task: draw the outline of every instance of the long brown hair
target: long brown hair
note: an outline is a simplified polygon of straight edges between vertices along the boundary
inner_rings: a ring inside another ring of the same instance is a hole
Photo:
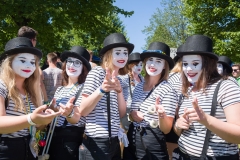
[[[113,49],[112,49],[110,50],[109,50],[103,55],[102,60],[101,67],[105,69],[107,66],[110,71],[111,74],[114,69],[114,64],[112,63],[113,61],[112,53]],[[126,64],[123,68],[120,68],[118,74],[121,75],[126,75],[128,72],[128,68]]]
[[[137,61],[127,64],[128,70],[128,74],[130,78],[130,84],[133,86],[135,86],[134,79],[132,72],[132,68],[140,62],[141,61]]]
[[[85,65],[83,65],[83,69],[82,72],[78,77],[78,84],[81,84],[85,82],[87,75],[89,71],[87,69]],[[64,80],[64,85],[65,87],[68,83],[69,79],[69,77],[66,72],[66,61],[64,61],[62,68],[63,71],[62,72]]]
[[[161,75],[159,79],[159,83],[160,83],[165,80],[168,80],[169,74],[169,65],[167,61],[165,59],[165,63],[164,68],[161,73]],[[149,58],[152,58],[150,57],[146,58],[145,58],[143,62],[143,70],[145,74],[144,80],[145,79],[146,81],[149,77],[149,75],[146,71],[146,67],[145,69],[146,66],[146,63]]]
[[[206,90],[207,85],[212,84],[216,82],[222,78],[222,77],[217,71],[217,60],[210,58],[211,57],[201,55],[202,59],[202,72],[196,84],[197,91],[198,90],[203,89],[203,94]],[[181,71],[182,83],[182,92],[186,97],[187,95],[189,85],[190,87],[190,83],[188,80],[183,71]],[[182,66],[182,57],[180,61],[180,62]]]

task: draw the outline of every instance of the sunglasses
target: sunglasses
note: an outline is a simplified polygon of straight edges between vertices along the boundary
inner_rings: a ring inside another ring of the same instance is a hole
[[[240,70],[238,69],[234,69],[233,72],[238,72]]]

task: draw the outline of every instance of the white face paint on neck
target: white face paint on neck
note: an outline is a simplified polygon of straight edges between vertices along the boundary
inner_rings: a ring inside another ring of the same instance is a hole
[[[221,63],[217,63],[217,70],[220,75],[224,74],[223,73],[223,65]]]
[[[13,60],[12,63],[12,68],[15,73],[16,74],[20,76],[21,77],[25,78],[29,78],[34,72],[36,68],[35,64],[36,62],[35,56],[33,54],[29,53],[19,53],[21,54],[16,55]]]
[[[182,60],[183,66],[183,71],[189,82],[193,84],[197,82],[202,72],[202,57],[199,55],[185,55]]]
[[[82,61],[76,58],[71,57],[68,57],[67,61],[66,59],[66,72],[69,77],[77,77],[82,73],[83,67]]]
[[[156,76],[160,74],[165,67],[165,60],[160,58],[154,57],[150,57],[146,62],[146,64],[145,68],[147,72],[149,75],[150,76]]]
[[[121,68],[122,68],[126,65],[128,58],[128,51],[126,47],[116,47],[118,48],[113,48],[112,54],[113,58],[113,63],[116,67]]]
[[[141,73],[142,69],[142,62],[141,60],[138,64],[134,65],[134,66],[132,70],[134,73],[139,74]]]

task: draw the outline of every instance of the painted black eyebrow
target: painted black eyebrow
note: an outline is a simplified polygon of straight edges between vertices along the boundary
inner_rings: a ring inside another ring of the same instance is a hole
[[[195,61],[199,62],[201,60],[192,60]],[[187,61],[182,61],[185,62]]]
[[[25,57],[17,57],[19,58],[26,59]],[[31,59],[34,60],[36,59]]]

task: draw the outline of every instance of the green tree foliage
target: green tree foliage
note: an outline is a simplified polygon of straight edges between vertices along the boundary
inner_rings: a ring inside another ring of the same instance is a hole
[[[171,0],[165,1],[167,0],[161,0],[161,4],[164,9],[162,10],[158,8],[157,9],[157,10],[152,16],[150,20],[150,25],[146,27],[143,31],[147,36],[145,49],[146,48],[147,48],[150,43],[154,41],[158,41],[163,42],[167,44],[172,48],[176,48],[177,47],[183,43],[187,36],[186,31],[187,22],[183,15],[181,13],[183,9],[181,0]]]
[[[24,25],[32,27],[39,32],[37,47],[41,49],[46,53],[48,52],[69,49],[74,42],[82,42],[81,45],[86,45],[87,47],[97,45],[96,48],[99,48],[102,43],[104,37],[110,33],[119,31],[123,29],[122,24],[117,21],[120,19],[113,18],[117,13],[127,16],[131,16],[134,12],[127,12],[113,5],[116,0],[60,0],[33,0],[29,1],[23,0],[1,0],[0,3],[0,42],[0,46],[3,50],[5,43],[10,39],[16,36],[19,28]],[[90,44],[84,44],[90,42]]]
[[[202,34],[206,35],[210,37],[214,40],[214,50],[216,54],[229,56],[233,61],[240,62],[240,21],[240,0],[183,0],[185,10],[183,12],[188,19],[189,20],[188,31],[189,34]]]

